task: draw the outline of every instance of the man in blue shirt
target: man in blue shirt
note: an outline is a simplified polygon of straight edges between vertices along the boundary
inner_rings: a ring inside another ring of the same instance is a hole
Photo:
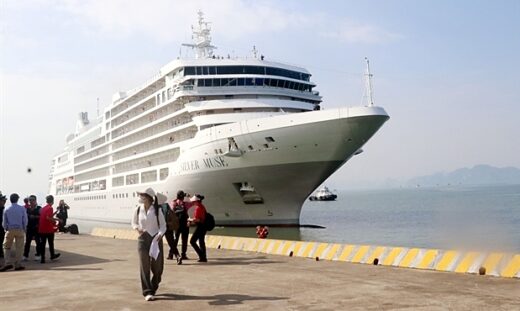
[[[3,226],[6,233],[3,247],[5,258],[5,265],[0,269],[0,273],[13,268],[16,270],[22,270],[26,268],[21,265],[22,256],[24,244],[25,233],[28,221],[26,209],[22,206],[17,204],[20,195],[13,193],[10,197],[11,206],[5,208],[3,215]],[[12,264],[11,248],[15,243],[15,249],[16,249],[14,265]]]

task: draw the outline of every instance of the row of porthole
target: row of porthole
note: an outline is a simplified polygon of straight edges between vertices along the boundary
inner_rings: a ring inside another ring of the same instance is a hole
[[[95,196],[76,197],[72,200],[76,201],[93,200],[102,200],[106,199],[106,195],[93,195]],[[128,198],[130,194],[126,193],[119,193],[117,194],[113,194],[112,197],[114,199]],[[136,197],[136,193],[134,191],[131,196]]]
[[[129,194],[127,193],[117,193],[119,194],[114,194],[112,195],[113,199],[129,198]],[[135,191],[133,194],[133,197],[135,197]]]
[[[94,200],[97,200],[106,199],[106,195],[94,195],[94,196],[76,197],[75,196],[74,201]]]

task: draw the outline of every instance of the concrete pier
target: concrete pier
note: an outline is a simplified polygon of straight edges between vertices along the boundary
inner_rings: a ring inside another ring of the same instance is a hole
[[[170,308],[177,310],[204,310],[208,309],[239,310],[391,310],[399,309],[420,310],[516,310],[520,309],[520,280],[516,278],[506,278],[368,265],[263,254],[251,252],[215,249],[208,249],[209,262],[204,264],[190,259],[180,266],[171,261],[166,261],[163,278],[156,301],[146,303],[141,295],[135,241],[87,236],[57,235],[56,245],[62,256],[59,260],[45,264],[30,261],[26,263],[27,270],[0,273],[2,287],[0,298],[2,310],[163,310]],[[190,248],[189,257],[195,260],[195,255]]]

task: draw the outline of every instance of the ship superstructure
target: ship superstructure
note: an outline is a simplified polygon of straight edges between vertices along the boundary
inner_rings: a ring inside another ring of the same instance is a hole
[[[311,74],[303,68],[267,60],[256,52],[249,59],[215,55],[210,34],[210,26],[199,12],[198,26],[193,30],[193,43],[185,45],[194,49],[195,58],[179,58],[162,67],[158,74],[141,86],[129,91],[116,93],[111,104],[103,110],[103,114],[91,122],[85,112],[81,113],[74,133],[68,136],[65,149],[53,159],[50,177],[50,192],[74,207],[70,217],[113,222],[127,222],[137,202],[136,192],[152,187],[171,201],[179,188],[189,193],[204,193],[206,205],[220,225],[244,225],[265,224],[298,225],[301,206],[309,194],[360,149],[388,118],[384,109],[370,105],[352,108],[320,109],[322,99],[311,79]]]

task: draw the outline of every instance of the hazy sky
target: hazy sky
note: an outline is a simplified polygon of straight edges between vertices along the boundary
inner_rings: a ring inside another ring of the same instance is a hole
[[[134,88],[158,72],[160,67],[178,56],[180,44],[190,39],[190,25],[195,24],[197,10],[202,9],[213,26],[213,43],[218,46],[217,54],[243,56],[249,55],[253,45],[267,58],[300,65],[310,70],[323,98],[323,108],[360,105],[363,92],[362,73],[364,68],[363,57],[369,56],[374,77],[375,103],[386,108],[391,118],[365,147],[365,152],[346,164],[327,182],[338,188],[393,178],[400,179],[479,164],[520,167],[520,1],[276,1],[184,1],[72,0],[38,1],[0,0],[1,19],[0,60],[1,77],[0,88],[0,188],[3,192],[46,193],[51,158],[63,148],[67,134],[73,131],[78,113],[87,110],[90,116],[96,115],[96,98],[100,99],[101,107],[108,105],[114,92]],[[30,174],[26,172],[28,166],[34,171]]]

